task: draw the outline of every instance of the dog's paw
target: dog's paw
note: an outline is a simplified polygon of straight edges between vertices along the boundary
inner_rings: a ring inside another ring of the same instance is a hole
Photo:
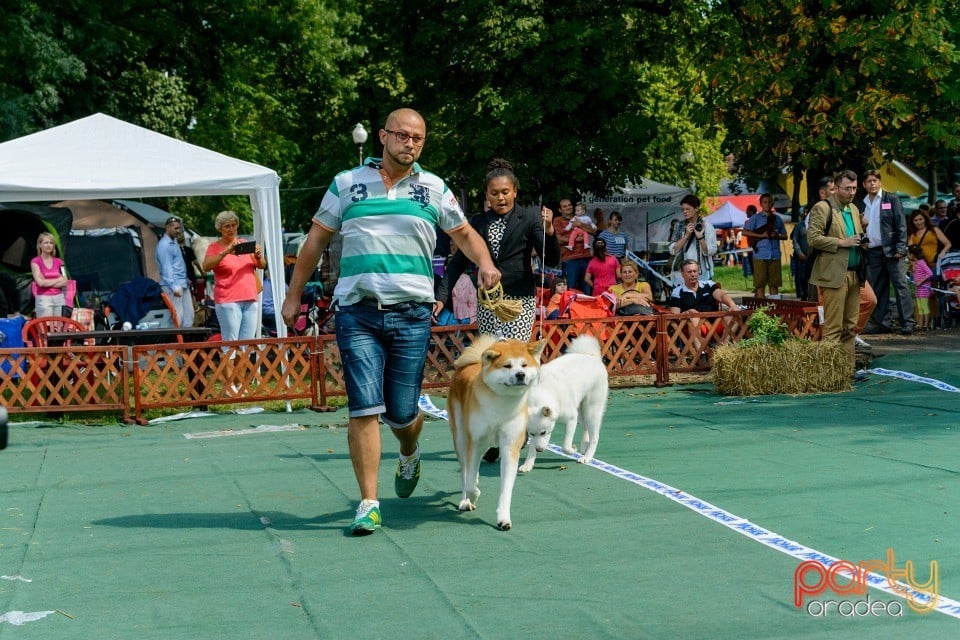
[[[476,509],[475,504],[468,499],[464,499],[460,502],[458,507],[459,511],[472,511]]]
[[[574,446],[572,446],[568,448],[566,447],[562,448],[562,451],[567,454],[571,454],[575,453],[578,449]]]
[[[508,531],[512,528],[512,523],[509,521],[505,521],[501,522],[498,522],[497,527],[502,531]]]
[[[585,456],[582,456],[577,459],[578,464],[579,463],[584,464],[589,464],[592,462],[592,458],[589,458]]]
[[[518,467],[518,472],[521,473],[526,473],[530,472],[533,468],[534,465],[531,463],[527,463],[523,464]]]

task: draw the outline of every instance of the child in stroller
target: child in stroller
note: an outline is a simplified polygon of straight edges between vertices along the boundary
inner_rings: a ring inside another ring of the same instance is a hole
[[[934,289],[938,294],[939,313],[938,318],[940,328],[950,328],[960,324],[960,252],[952,251],[943,255],[939,262],[938,267],[939,276],[937,284]]]

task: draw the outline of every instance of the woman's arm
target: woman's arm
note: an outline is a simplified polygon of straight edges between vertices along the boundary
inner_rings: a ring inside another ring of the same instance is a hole
[[[452,291],[461,276],[465,271],[468,265],[468,261],[463,253],[458,250],[448,261],[437,292],[437,302],[440,306],[436,308],[436,313],[442,310],[451,296]]]
[[[42,275],[39,265],[35,263],[31,263],[31,270],[33,278],[36,284],[41,287],[58,288],[62,288],[66,286],[68,280],[65,276],[61,275],[55,278],[47,278]]]
[[[533,222],[529,227],[528,240],[535,252],[541,259],[545,266],[556,267],[560,264],[561,255],[557,232],[552,222],[553,218],[553,213],[549,208],[543,207],[539,219],[535,218]]]
[[[257,242],[253,257],[253,261],[256,268],[261,269],[265,269],[267,265],[261,245]]]
[[[951,250],[952,246],[951,242],[949,240],[938,227],[933,227],[936,235],[939,241],[943,247],[937,256],[941,257],[947,252]]]
[[[235,246],[238,242],[236,239],[229,247],[224,248],[217,242],[212,243],[204,259],[203,266],[204,271],[211,271],[222,262],[223,259],[233,251]]]
[[[706,255],[711,257],[717,254],[718,250],[718,243],[715,229],[711,223],[705,220],[701,219],[703,227],[703,233],[704,247]]]

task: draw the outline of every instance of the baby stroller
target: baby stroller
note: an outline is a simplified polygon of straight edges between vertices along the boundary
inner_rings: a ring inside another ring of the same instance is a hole
[[[939,328],[951,328],[960,324],[960,287],[960,252],[947,252],[938,263],[937,275],[934,282],[934,289],[937,294],[938,313],[937,320]]]

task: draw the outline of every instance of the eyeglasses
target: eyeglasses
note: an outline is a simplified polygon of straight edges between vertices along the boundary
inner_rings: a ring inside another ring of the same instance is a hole
[[[402,144],[407,142],[409,140],[416,146],[422,146],[425,142],[426,136],[411,135],[402,131],[395,131],[384,129],[384,131],[394,136],[397,141]]]
[[[856,186],[849,186],[847,187],[841,187],[837,190],[844,192],[856,192],[857,188]]]
[[[165,221],[165,226],[167,226],[171,224],[176,222],[180,222],[180,219],[176,217],[170,217]]]

